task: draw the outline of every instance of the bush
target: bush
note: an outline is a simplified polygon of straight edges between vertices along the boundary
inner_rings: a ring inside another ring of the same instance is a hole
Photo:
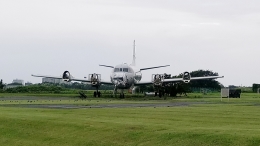
[[[64,91],[68,91],[72,89],[67,89],[65,88],[53,85],[44,85],[38,84],[40,85],[23,86],[21,86],[14,88],[9,88],[3,91],[3,92],[8,93],[60,93]]]

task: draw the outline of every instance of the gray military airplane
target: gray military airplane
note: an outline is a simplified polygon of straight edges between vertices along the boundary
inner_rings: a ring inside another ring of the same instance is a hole
[[[141,81],[142,75],[141,71],[158,68],[170,66],[171,65],[158,66],[146,68],[138,68],[136,67],[135,58],[136,60],[135,51],[135,42],[134,40],[133,56],[133,60],[131,65],[125,63],[114,66],[104,65],[98,65],[105,67],[112,68],[112,72],[110,76],[110,81],[101,80],[101,76],[100,74],[92,73],[94,74],[89,74],[88,78],[85,77],[84,79],[75,78],[71,75],[69,71],[64,71],[62,75],[63,76],[57,76],[37,75],[33,75],[31,76],[38,77],[42,77],[60,79],[67,82],[74,81],[78,81],[90,83],[92,86],[96,88],[96,90],[94,93],[94,97],[98,96],[99,98],[101,95],[99,91],[98,92],[99,87],[103,84],[112,85],[114,85],[114,94],[116,94],[117,90],[117,89],[121,89],[120,98],[124,98],[124,89],[133,89],[135,86],[142,85],[154,84],[152,85],[156,88],[154,89],[160,89],[165,84],[163,83],[180,82],[188,83],[193,80],[207,79],[211,79],[222,78],[225,76],[213,76],[195,77],[191,77],[189,72],[184,72],[182,78],[180,78],[164,79],[164,75],[162,74],[153,74],[152,76],[152,80],[150,81]],[[161,97],[163,93],[159,90],[155,91],[155,95],[159,94],[159,97]]]

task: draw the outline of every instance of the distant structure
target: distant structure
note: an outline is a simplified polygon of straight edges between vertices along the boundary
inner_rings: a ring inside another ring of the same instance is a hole
[[[237,86],[233,85],[229,85],[228,88],[237,88]]]
[[[14,79],[12,83],[6,85],[5,88],[5,89],[18,87],[19,86],[24,86],[24,81],[20,79]]]
[[[13,84],[20,84],[24,85],[24,80],[18,79],[14,79],[12,83]]]
[[[70,82],[63,81],[62,79],[46,78],[47,77],[43,78],[42,79],[42,83],[48,83],[61,84],[70,84]]]
[[[255,82],[252,86],[252,91],[255,93],[259,93],[260,85],[260,84],[256,84]]]
[[[28,82],[26,82],[25,85],[26,86],[32,85],[32,83]]]

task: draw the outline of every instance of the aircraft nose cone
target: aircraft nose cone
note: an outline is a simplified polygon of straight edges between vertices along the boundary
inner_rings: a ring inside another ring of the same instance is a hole
[[[125,73],[114,73],[113,76],[114,84],[116,84],[118,86],[125,86],[127,78],[126,80],[126,76]]]

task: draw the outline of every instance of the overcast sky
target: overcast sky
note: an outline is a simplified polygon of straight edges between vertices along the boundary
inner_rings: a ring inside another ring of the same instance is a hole
[[[151,73],[168,73],[176,75],[185,71],[192,71],[200,69],[210,70],[226,77],[218,80],[225,85],[237,85],[250,86],[254,83],[260,83],[260,70],[258,66],[260,59],[260,0],[254,0],[141,0],[50,0],[0,0],[0,56],[1,66],[0,77],[5,83],[9,83],[16,78],[35,83],[41,82],[41,78],[33,78],[30,74],[61,75],[63,71],[69,70],[74,77],[81,78],[95,72],[101,74],[103,79],[108,79],[112,69],[97,66],[101,64],[114,65],[122,63],[131,63],[132,57],[133,40],[136,40],[136,63],[139,68],[170,64],[170,67],[146,71],[143,71],[143,80],[151,80]]]

